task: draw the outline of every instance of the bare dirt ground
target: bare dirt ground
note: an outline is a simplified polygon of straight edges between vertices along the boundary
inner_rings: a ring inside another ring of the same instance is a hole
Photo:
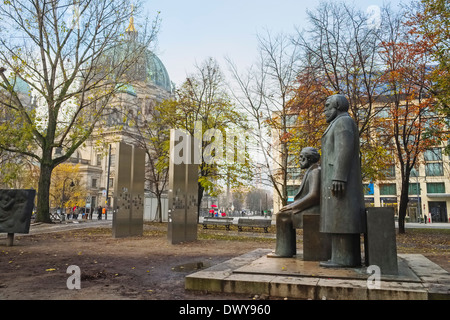
[[[204,292],[192,292],[184,290],[184,277],[200,268],[207,267],[259,248],[273,249],[275,245],[275,228],[271,227],[268,235],[257,229],[252,232],[238,232],[234,229],[227,231],[221,228],[204,230],[199,226],[198,240],[194,242],[172,245],[167,242],[167,224],[152,223],[145,224],[143,237],[112,239],[110,225],[97,227],[27,235],[16,235],[13,247],[6,247],[6,238],[0,238],[0,300],[192,300],[215,300],[254,299],[255,297],[244,295],[229,295]],[[408,230],[406,235],[397,235],[398,253],[421,253],[450,272],[450,230],[430,230],[429,232]],[[77,265],[81,271],[81,290],[71,290],[67,289],[67,279],[71,276],[67,272],[68,266]],[[298,247],[301,248],[301,235],[298,242]]]

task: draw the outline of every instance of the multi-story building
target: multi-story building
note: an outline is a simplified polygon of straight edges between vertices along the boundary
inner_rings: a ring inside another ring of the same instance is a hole
[[[450,208],[450,156],[444,154],[444,144],[427,150],[421,156],[419,163],[418,170],[413,169],[411,174],[408,194],[409,198],[407,214],[407,219],[412,222],[418,222],[426,216],[428,221],[437,222],[449,222],[448,208]],[[401,189],[400,168],[395,163],[388,166],[386,179],[372,183],[365,183],[364,185],[366,206],[374,206],[379,207],[392,206],[397,213]]]

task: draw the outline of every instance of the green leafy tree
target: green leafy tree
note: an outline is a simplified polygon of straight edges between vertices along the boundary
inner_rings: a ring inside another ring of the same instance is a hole
[[[429,75],[432,84],[428,91],[437,99],[437,106],[440,112],[446,115],[447,126],[449,126],[450,110],[450,49],[450,6],[447,0],[422,0],[417,2],[412,2],[408,8],[407,13],[408,19],[406,23],[410,27],[409,34],[413,37],[420,37],[423,47],[431,57],[431,64],[432,68]],[[450,153],[450,146],[447,146],[447,153]],[[448,138],[448,135],[442,138]]]
[[[80,165],[78,164],[63,163],[57,166],[53,171],[50,192],[50,199],[51,207],[72,208],[75,206],[79,207],[83,207],[86,201],[87,191],[86,187],[81,180],[80,169]]]
[[[129,54],[124,57],[114,57],[114,62],[104,58],[105,54],[117,45],[126,45],[134,33],[125,31],[127,23],[131,16],[131,2],[126,0],[111,1],[89,0],[80,1],[64,0],[46,1],[36,0],[4,1],[0,7],[0,81],[2,117],[0,123],[0,148],[6,151],[25,155],[39,163],[40,169],[37,203],[37,221],[50,222],[49,208],[51,176],[54,168],[68,159],[90,136],[97,123],[108,107],[111,97],[116,93],[118,85],[131,79],[124,77],[133,65],[140,48],[130,46]],[[155,36],[157,29],[157,22],[139,28],[147,31],[141,33],[142,42],[148,44]],[[135,4],[138,12],[139,4]]]
[[[428,68],[430,60],[427,48],[418,36],[412,36],[410,26],[404,22],[404,12],[393,13],[388,11],[386,16],[385,27],[389,31],[387,36],[382,43],[382,49],[381,56],[386,67],[386,72],[382,79],[391,92],[387,98],[388,113],[382,128],[383,134],[390,137],[395,156],[401,172],[401,191],[399,205],[399,233],[405,233],[405,219],[407,210],[409,182],[412,170],[417,164],[422,153],[429,148],[438,144],[443,131],[442,118],[436,108],[436,100],[430,93],[432,82]]]
[[[248,180],[250,176],[248,152],[244,154],[244,161],[238,161],[237,157],[231,158],[226,154],[226,144],[236,145],[231,140],[233,132],[239,131],[243,133],[247,126],[245,116],[237,110],[231,101],[226,85],[224,77],[216,60],[209,58],[196,67],[196,72],[188,77],[178,90],[176,90],[174,99],[164,101],[160,108],[160,120],[171,128],[184,130],[193,136],[201,135],[202,139],[201,146],[202,157],[199,165],[198,194],[198,201],[200,205],[204,192],[214,196],[223,191],[223,186],[228,185],[233,188]],[[201,126],[201,133],[196,131],[196,127]],[[209,161],[206,157],[212,157],[213,161]],[[211,132],[215,133],[209,136]]]

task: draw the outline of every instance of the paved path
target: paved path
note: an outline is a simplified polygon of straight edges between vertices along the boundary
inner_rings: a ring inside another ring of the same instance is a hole
[[[45,233],[58,232],[68,230],[82,229],[86,228],[103,227],[107,226],[112,227],[112,220],[80,220],[76,221],[70,220],[60,223],[59,222],[50,224],[42,223],[31,223],[29,233],[27,234],[15,234],[18,236],[23,236],[39,234]],[[2,233],[4,234],[0,234],[0,239],[6,238],[8,234]]]

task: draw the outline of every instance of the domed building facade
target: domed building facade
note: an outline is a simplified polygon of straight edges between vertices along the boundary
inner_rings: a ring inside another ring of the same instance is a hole
[[[83,147],[78,149],[68,161],[74,164],[79,164],[81,180],[86,187],[88,195],[86,199],[86,210],[94,213],[95,218],[98,206],[112,205],[116,163],[116,152],[115,148],[117,141],[137,145],[136,130],[133,126],[129,124],[131,118],[146,121],[151,120],[152,110],[157,103],[172,96],[173,86],[165,66],[155,53],[144,47],[137,41],[136,32],[131,18],[130,26],[127,30],[129,40],[108,50],[104,58],[104,63],[109,64],[108,70],[116,70],[115,61],[122,61],[123,57],[131,52],[139,52],[140,54],[135,63],[127,70],[126,75],[130,80],[116,85],[116,93],[112,99],[107,112],[99,123],[97,128],[92,136]],[[138,47],[139,50],[131,50],[130,46]],[[151,186],[146,185],[146,190]],[[110,201],[106,202],[109,196]]]

